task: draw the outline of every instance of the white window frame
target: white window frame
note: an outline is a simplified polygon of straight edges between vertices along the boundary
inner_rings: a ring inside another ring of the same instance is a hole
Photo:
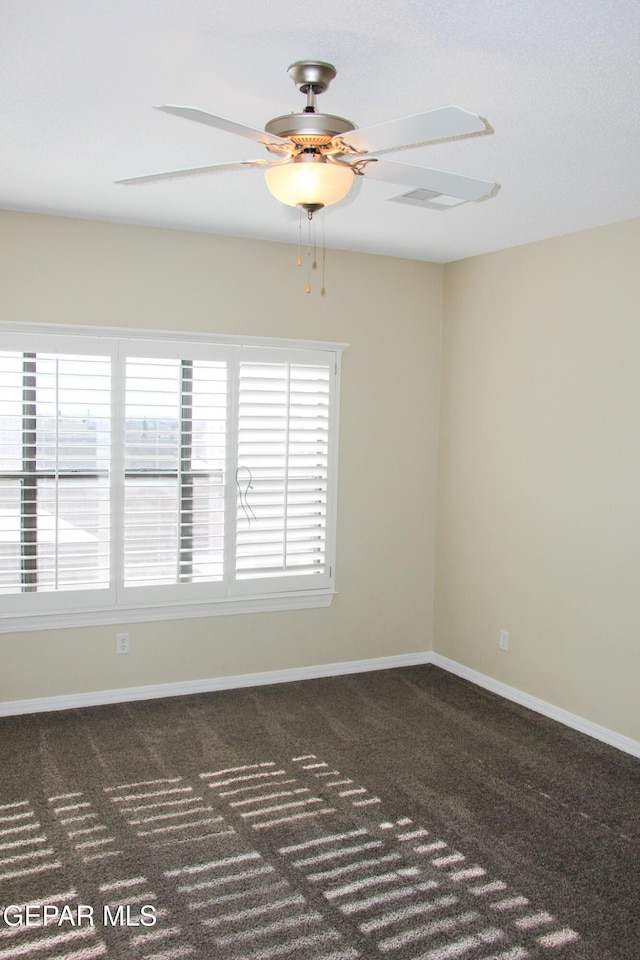
[[[225,558],[231,585],[221,590],[218,583],[178,585],[177,591],[151,587],[123,592],[121,584],[122,571],[115,569],[116,550],[112,547],[112,584],[108,589],[33,593],[34,603],[21,612],[10,608],[13,604],[2,602],[18,595],[0,595],[0,633],[108,624],[117,624],[329,606],[335,593],[336,508],[337,496],[339,405],[341,356],[346,343],[172,332],[111,327],[69,326],[42,324],[16,324],[0,323],[0,349],[56,353],[74,352],[105,353],[111,356],[119,388],[112,392],[112,416],[117,423],[123,419],[122,404],[123,360],[118,358],[117,345],[124,340],[128,354],[202,358],[212,352],[227,358],[230,364],[227,450],[231,453],[225,478],[225,515],[228,524],[235,525],[236,491],[234,469],[237,417],[237,370],[241,359],[261,358],[282,361],[327,363],[331,370],[326,532],[325,573],[320,576],[279,577],[271,586],[268,582],[234,581],[226,545]],[[112,543],[120,542],[124,495],[122,449],[116,451],[111,490],[111,529]],[[199,588],[181,591],[181,586]]]

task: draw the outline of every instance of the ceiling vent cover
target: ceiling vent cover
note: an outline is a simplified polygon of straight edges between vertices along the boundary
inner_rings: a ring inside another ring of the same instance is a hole
[[[463,203],[467,201],[462,199],[431,191],[424,189],[415,189],[399,196],[389,199],[393,202],[407,204],[430,209],[441,210],[445,210]]]

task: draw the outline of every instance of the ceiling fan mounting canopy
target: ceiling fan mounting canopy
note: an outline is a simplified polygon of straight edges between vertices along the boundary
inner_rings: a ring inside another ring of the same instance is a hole
[[[287,73],[301,92],[307,95],[310,91],[314,94],[319,94],[326,91],[330,84],[331,80],[335,78],[337,72],[335,67],[331,64],[323,61],[311,60],[302,60],[293,64],[288,68]]]

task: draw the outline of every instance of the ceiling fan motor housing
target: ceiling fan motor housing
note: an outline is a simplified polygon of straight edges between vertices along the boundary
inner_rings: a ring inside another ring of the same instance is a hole
[[[265,131],[270,134],[291,140],[301,146],[324,146],[333,139],[355,129],[355,125],[345,118],[319,113],[313,113],[304,112],[290,114],[274,118],[266,124]]]

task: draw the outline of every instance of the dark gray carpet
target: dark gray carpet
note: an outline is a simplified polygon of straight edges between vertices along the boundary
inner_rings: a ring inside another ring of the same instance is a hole
[[[321,680],[0,720],[2,760],[0,806],[0,960],[84,960],[90,958],[285,960],[378,960],[640,960],[640,765],[639,761],[428,666]]]

